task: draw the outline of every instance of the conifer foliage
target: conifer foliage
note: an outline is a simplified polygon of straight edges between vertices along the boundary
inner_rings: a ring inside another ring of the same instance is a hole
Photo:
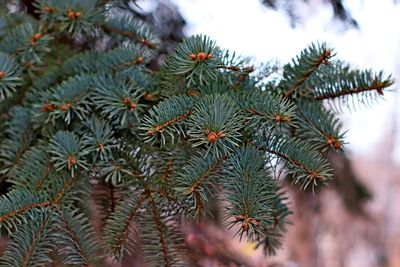
[[[336,112],[338,108],[368,105],[379,97],[393,82],[390,76],[368,70],[353,70],[348,64],[334,59],[334,50],[326,44],[312,44],[282,68],[271,63],[259,68],[252,67],[248,60],[217,46],[215,42],[203,35],[192,36],[180,43],[159,69],[147,68],[162,44],[152,28],[122,8],[120,1],[80,0],[38,0],[34,2],[39,19],[26,14],[22,5],[15,0],[1,7],[0,29],[0,106],[1,114],[0,171],[3,179],[11,184],[8,192],[0,197],[0,232],[10,237],[10,242],[0,258],[0,266],[44,266],[51,262],[76,266],[101,266],[105,256],[119,261],[138,250],[142,250],[149,266],[185,266],[185,241],[181,225],[211,217],[209,206],[218,201],[226,227],[234,229],[239,237],[256,243],[269,254],[279,247],[290,213],[278,178],[286,177],[302,188],[314,189],[332,178],[331,168],[325,157],[327,153],[341,153],[344,143],[344,133]],[[101,227],[95,230],[93,223],[94,209],[101,218]]]

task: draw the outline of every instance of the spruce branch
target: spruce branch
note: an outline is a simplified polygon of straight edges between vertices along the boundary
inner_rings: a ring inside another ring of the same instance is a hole
[[[52,232],[52,224],[54,220],[53,216],[49,212],[35,215],[35,219],[25,223],[15,235],[11,243],[4,252],[0,260],[0,266],[40,267],[52,262],[49,253],[55,249],[55,245],[54,242],[56,238]]]
[[[188,38],[178,45],[174,53],[168,59],[166,64],[171,73],[179,75],[181,74],[185,74],[189,85],[193,84],[197,78],[200,84],[202,84],[215,78],[219,66],[221,66],[221,51],[209,37],[201,35],[197,35]]]
[[[104,75],[99,75],[94,78],[93,85],[95,89],[93,93],[93,99],[97,108],[111,121],[117,121],[120,126],[129,128],[137,126],[139,120],[137,111],[142,109],[142,105],[138,103],[139,99],[142,95],[142,89],[133,81],[129,81],[122,76]]]
[[[146,46],[151,49],[157,49],[160,45],[160,39],[150,26],[141,20],[138,19],[129,14],[125,14],[121,16],[110,16],[106,19],[106,23],[104,27],[104,31],[111,34],[114,33],[126,37]]]
[[[231,228],[239,224],[238,233],[241,240],[244,234],[251,241],[257,241],[266,236],[264,228],[270,227],[273,223],[273,198],[276,191],[272,178],[266,174],[264,167],[265,163],[261,153],[252,147],[248,146],[239,149],[230,157],[227,163],[229,167],[225,168],[227,180],[226,177],[223,182],[225,186],[227,198],[230,204],[226,209],[225,214],[225,220],[228,220],[227,225]]]
[[[11,97],[16,90],[17,87],[21,85],[22,78],[21,75],[21,69],[17,62],[12,57],[5,53],[0,52],[0,102],[4,101],[7,98]]]
[[[332,111],[326,109],[318,103],[309,102],[298,103],[298,112],[300,120],[299,126],[296,130],[296,136],[302,139],[314,144],[319,150],[324,151],[330,148],[340,151],[343,149],[345,132],[342,131],[342,124]]]
[[[271,127],[281,125],[287,125],[296,127],[295,121],[297,117],[295,104],[291,102],[286,98],[284,98],[279,95],[274,95],[269,92],[264,92],[260,90],[256,90],[252,91],[246,91],[237,95],[236,101],[245,114],[245,120],[251,128],[257,129],[261,127]]]
[[[56,228],[57,232],[53,235],[57,236],[56,242],[61,260],[63,264],[84,266],[88,267],[99,260],[97,256],[99,249],[98,243],[95,239],[93,230],[87,219],[83,214],[78,212],[78,210],[72,210],[65,208],[56,208]]]
[[[226,96],[222,95],[212,95],[201,98],[194,108],[193,113],[190,117],[188,122],[190,130],[189,131],[190,140],[194,147],[201,146],[205,146],[207,150],[206,154],[211,153],[219,157],[227,154],[239,145],[241,136],[240,129],[243,123],[243,118],[234,102]]]
[[[29,191],[25,190],[20,190],[16,191],[13,191],[1,197],[0,208],[0,227],[4,227],[10,235],[13,229],[18,229],[17,225],[23,223],[27,224],[28,216],[25,216],[27,212],[34,213],[41,213],[37,210],[43,209],[51,205],[51,203],[44,194],[33,193]]]
[[[371,70],[360,70],[354,69],[348,64],[341,61],[334,61],[329,67],[327,66],[321,70],[321,73],[315,75],[313,81],[313,85],[309,85],[312,89],[314,100],[333,100],[338,99],[347,106],[350,107],[351,102],[354,108],[354,100],[357,100],[360,104],[369,105],[377,98],[383,94],[383,90],[391,86],[394,82],[391,76],[386,76],[382,71],[375,73]]]
[[[298,57],[292,61],[292,64],[288,64],[284,66],[283,75],[282,79],[277,88],[282,91],[283,91],[286,97],[291,98],[293,94],[297,91],[310,76],[314,72],[324,63],[329,65],[329,59],[333,56],[332,49],[328,48],[326,44],[324,43],[318,45],[312,44],[307,48],[302,51]]]
[[[55,167],[58,171],[64,169],[70,171],[72,177],[74,177],[79,167],[86,169],[88,168],[85,156],[87,155],[88,151],[83,149],[83,145],[79,139],[74,133],[66,131],[58,131],[53,137],[50,141],[50,146],[49,148],[51,156],[51,161],[53,161]]]
[[[31,120],[31,112],[29,109],[19,106],[15,106],[9,111],[10,116],[9,120],[5,123],[6,129],[5,133],[5,137],[0,146],[0,162],[2,163],[2,167],[0,173],[7,173],[11,171],[17,167],[24,153],[29,146],[33,138],[32,133],[33,132]]]
[[[178,194],[182,196],[185,201],[191,206],[191,212],[195,218],[205,216],[205,204],[214,194],[218,180],[223,178],[222,169],[224,158],[218,158],[212,154],[207,154],[205,158],[201,153],[192,157],[186,164],[177,178],[177,185],[176,190]]]
[[[10,179],[15,189],[27,189],[33,191],[41,191],[46,179],[50,176],[50,173],[54,170],[49,162],[49,156],[46,150],[46,146],[38,146],[30,147],[24,154],[17,168],[15,168],[9,173]]]
[[[108,249],[108,254],[112,257],[120,261],[124,256],[132,254],[136,248],[138,235],[135,223],[141,215],[140,212],[145,200],[143,196],[139,198],[131,194],[128,198],[119,202],[115,208],[115,210],[108,218],[104,229],[105,243]]]
[[[145,138],[146,142],[156,142],[158,135],[161,139],[161,145],[166,145],[166,139],[165,132],[171,137],[171,141],[174,142],[174,135],[181,135],[185,136],[185,132],[183,128],[182,121],[191,115],[193,106],[196,100],[192,98],[185,96],[176,96],[163,101],[149,111],[149,115],[144,116],[142,126],[139,128],[144,131]]]
[[[264,140],[258,140],[256,143],[260,149],[264,150],[274,157],[278,159],[284,160],[285,164],[284,165],[288,175],[293,175],[293,183],[300,184],[301,188],[306,189],[310,184],[313,191],[319,182],[323,183],[332,178],[331,168],[327,160],[323,158],[316,148],[301,140],[297,139],[286,139],[279,137],[271,137]]]

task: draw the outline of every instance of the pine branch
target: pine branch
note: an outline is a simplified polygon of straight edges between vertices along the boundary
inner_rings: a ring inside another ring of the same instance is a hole
[[[263,229],[269,227],[273,224],[273,211],[271,208],[273,205],[273,198],[276,191],[272,178],[267,175],[264,167],[265,163],[261,153],[252,147],[242,147],[233,154],[228,161],[229,168],[225,168],[225,179],[223,180],[226,190],[227,199],[230,204],[226,209],[225,214],[225,220],[228,220],[227,225],[231,228],[239,224],[240,228],[237,232],[241,239],[244,234],[251,242],[258,241],[266,235]]]
[[[98,244],[94,237],[94,233],[90,224],[89,223],[87,218],[76,210],[61,209],[57,207],[57,237],[56,242],[58,246],[58,251],[62,261],[64,264],[84,266],[88,267],[93,266],[92,263],[98,261],[97,255],[99,250]]]
[[[65,131],[58,131],[53,137],[50,141],[50,146],[49,148],[51,156],[51,161],[53,161],[55,167],[58,171],[63,169],[67,169],[71,172],[71,176],[74,177],[78,167],[85,169],[87,169],[87,163],[85,157],[89,151],[85,151],[82,144],[78,138],[74,133]]]
[[[333,100],[337,98],[347,106],[356,99],[361,104],[367,105],[375,100],[379,96],[383,95],[383,90],[391,86],[394,82],[391,76],[385,77],[383,72],[374,73],[370,70],[356,70],[351,68],[350,65],[340,61],[334,61],[331,66],[327,66],[320,71],[322,72],[313,79],[314,86],[312,86],[313,90],[313,98],[316,100]]]
[[[324,43],[319,45],[311,44],[308,48],[303,50],[299,56],[290,64],[285,65],[284,68],[283,78],[277,87],[278,89],[283,91],[286,97],[292,98],[292,96],[303,84],[320,66],[321,64],[330,62],[328,60],[333,56],[332,51]]]
[[[217,158],[213,155],[209,154],[205,157],[201,154],[194,156],[186,163],[177,179],[178,179],[176,189],[178,193],[183,195],[183,198],[187,200],[193,209],[194,212],[193,217],[201,217],[205,215],[205,204],[214,193],[217,181],[223,177],[222,170],[223,158]]]
[[[19,231],[18,231],[0,259],[0,266],[40,267],[52,262],[49,253],[55,249],[54,240],[55,242],[55,237],[52,232],[52,225],[54,218],[49,213],[45,213],[36,215],[35,219],[23,225]]]
[[[195,99],[184,96],[176,96],[163,101],[149,111],[149,115],[145,116],[144,117],[142,126],[139,128],[145,131],[145,138],[146,142],[156,142],[158,135],[161,139],[161,145],[166,145],[166,138],[164,132],[168,134],[171,138],[172,143],[174,140],[174,135],[181,135],[185,136],[185,132],[182,127],[180,123],[192,114],[192,109],[195,102]]]
[[[194,108],[193,113],[190,117],[188,123],[190,128],[189,135],[194,147],[201,146],[205,146],[207,149],[206,155],[211,152],[218,157],[228,154],[230,152],[239,145],[241,136],[240,129],[243,122],[243,119],[236,105],[227,96],[215,95],[211,95],[201,99],[196,104]]]
[[[22,75],[20,67],[12,57],[5,53],[0,52],[0,102],[7,98],[11,97],[16,90],[17,87],[21,85],[22,78],[21,75]]]
[[[300,119],[299,127],[296,130],[296,136],[302,139],[314,144],[319,150],[324,151],[330,148],[337,150],[343,150],[345,132],[342,131],[342,124],[332,111],[326,110],[323,106],[318,103],[308,102],[303,103],[298,105],[298,111]]]
[[[291,102],[289,100],[278,95],[274,96],[268,92],[259,91],[247,92],[247,91],[237,95],[237,103],[244,112],[245,114],[245,118],[250,128],[257,129],[264,127],[272,127],[280,125],[288,125],[296,127],[295,120],[297,117],[296,110],[296,106]]]
[[[151,49],[154,49],[160,46],[160,39],[148,25],[142,21],[128,14],[124,14],[124,15],[116,17],[111,17],[107,18],[106,23],[104,30],[108,33],[115,33],[131,39],[148,47]]]
[[[32,134],[31,113],[30,109],[18,106],[14,106],[10,111],[10,116],[9,120],[5,123],[6,129],[5,133],[6,135],[4,140],[0,145],[0,161],[2,164],[0,171],[0,173],[7,173],[11,171],[18,166],[18,164],[33,138]]]
[[[108,249],[108,254],[112,257],[121,260],[126,255],[131,255],[136,248],[137,244],[137,231],[134,223],[140,216],[140,209],[143,206],[145,198],[143,197],[137,198],[131,194],[128,198],[118,203],[114,211],[107,220],[105,228],[104,227],[105,242]]]
[[[277,137],[271,137],[265,140],[258,140],[256,143],[258,147],[273,155],[278,159],[284,160],[286,169],[288,175],[293,175],[294,181],[295,184],[300,183],[302,189],[306,189],[310,184],[313,191],[319,182],[323,182],[323,183],[332,178],[331,168],[327,160],[321,156],[321,154],[313,147],[301,140],[297,139],[293,139],[289,140]],[[278,167],[279,161],[276,164]]]
[[[13,169],[9,174],[10,178],[11,177],[10,181],[14,184],[15,189],[27,189],[33,191],[42,191],[45,180],[49,178],[50,174],[53,171],[52,167],[49,163],[49,157],[47,152],[45,151],[45,147],[39,145],[39,146],[32,147],[27,151],[24,154],[17,168]]]
[[[221,64],[221,51],[210,38],[202,35],[197,35],[186,39],[182,43],[178,44],[174,54],[171,55],[166,64],[171,73],[179,75],[181,74],[185,74],[189,85],[193,84],[197,79],[200,84],[207,83],[215,78],[217,70]]]

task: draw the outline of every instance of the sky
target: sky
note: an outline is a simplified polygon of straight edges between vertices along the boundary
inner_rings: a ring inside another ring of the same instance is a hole
[[[338,58],[348,61],[354,66],[360,68],[371,68],[375,70],[384,70],[387,75],[391,73],[400,80],[400,26],[400,3],[396,5],[394,0],[348,0],[343,2],[359,25],[359,30],[345,28],[341,22],[333,19],[332,9],[322,0],[309,0],[310,5],[305,5],[302,1],[298,1],[300,23],[294,29],[290,25],[290,21],[285,13],[281,11],[275,11],[262,5],[259,0],[172,0],[176,5],[188,24],[186,28],[186,34],[206,34],[216,41],[220,47],[235,51],[242,55],[251,57],[256,63],[276,59],[283,63],[287,62],[313,41],[326,42],[334,48]],[[396,114],[397,124],[393,123],[394,112],[400,113],[397,107],[399,103],[399,94],[392,92],[385,94],[385,99],[380,101],[371,108],[363,108],[356,111],[344,111],[343,119],[348,130],[347,139],[349,144],[347,149],[349,153],[354,155],[361,154],[365,155],[372,154],[380,144],[382,137],[391,130],[394,125],[400,125],[400,121]],[[397,147],[393,156],[396,161],[400,163],[400,146]],[[400,136],[397,136],[397,143],[400,143]]]

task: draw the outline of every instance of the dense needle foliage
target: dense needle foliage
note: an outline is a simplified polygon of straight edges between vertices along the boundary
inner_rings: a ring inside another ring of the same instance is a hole
[[[285,202],[285,195],[280,189],[281,177],[312,191],[332,178],[331,168],[326,158],[327,153],[342,153],[344,142],[344,131],[336,113],[340,108],[355,108],[373,103],[393,81],[381,72],[352,69],[348,64],[334,59],[334,49],[323,43],[311,44],[289,63],[281,67],[273,63],[256,68],[247,60],[217,46],[215,42],[203,35],[192,36],[180,43],[159,69],[148,68],[162,43],[152,28],[123,8],[127,1],[73,0],[36,0],[35,5],[38,17],[27,15],[19,1],[11,1],[0,8],[0,169],[2,180],[12,185],[0,200],[0,233],[10,236],[10,242],[0,258],[0,266],[44,266],[51,262],[79,266],[101,266],[105,255],[119,261],[140,248],[150,266],[172,266],[185,265],[185,244],[181,226],[188,222],[202,220],[210,216],[210,205],[218,202],[226,227],[231,228],[242,238],[256,243],[272,254],[279,246],[290,212]],[[97,234],[92,225],[95,208],[102,220]]]

